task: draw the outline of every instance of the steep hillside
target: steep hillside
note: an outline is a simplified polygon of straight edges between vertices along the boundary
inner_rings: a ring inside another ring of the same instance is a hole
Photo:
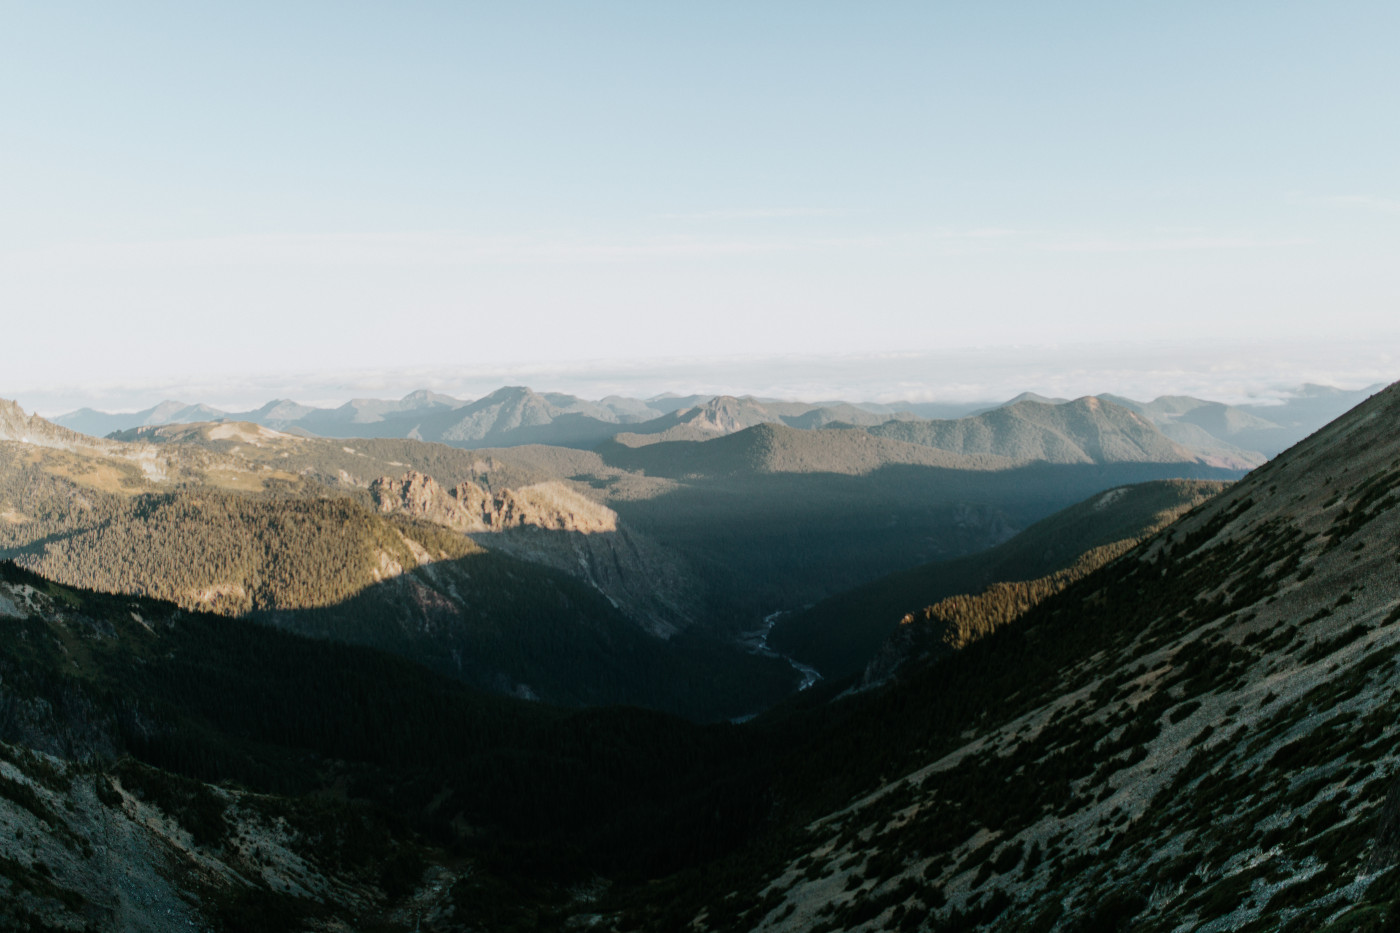
[[[143,593],[171,600],[182,606],[237,614],[256,609],[322,607],[343,601],[368,586],[420,565],[482,552],[472,541],[429,525],[390,521],[350,498],[255,497],[205,488],[196,492],[184,490],[96,502],[68,528],[46,536],[14,542],[0,554],[64,583],[113,592]]]
[[[1035,523],[1011,539],[988,550],[962,558],[926,564],[882,578],[778,619],[769,636],[768,645],[821,671],[826,678],[836,680],[862,671],[889,638],[898,632],[901,618],[954,595],[977,593],[990,584],[1009,581],[1029,581],[1070,569],[1087,552],[1136,540],[1160,528],[1225,487],[1223,483],[1202,481],[1168,480],[1110,489]]]
[[[215,787],[127,759],[117,763],[78,763],[0,742],[0,895],[0,928],[8,930],[94,930],[129,931],[290,929],[306,921],[367,916],[386,929],[402,929],[418,905],[409,898],[429,868],[420,845],[394,839],[382,815],[340,800],[279,798],[230,787]],[[440,882],[445,873],[434,867],[433,879]]]
[[[700,620],[694,606],[701,588],[692,569],[665,547],[619,524],[617,512],[578,493],[574,487],[555,480],[491,492],[467,480],[446,490],[430,476],[411,471],[399,480],[383,477],[370,484],[370,496],[381,513],[404,514],[466,534],[495,551],[553,568],[587,582],[630,618],[657,636],[668,637]]]
[[[1394,385],[1119,559],[1034,608],[1009,626],[877,694],[831,708],[832,724],[783,781],[796,832],[784,842],[792,856],[717,883],[735,886],[735,897],[672,910],[702,929],[805,930],[1381,930],[1400,918],[1400,857],[1395,842],[1400,799],[1400,730],[1392,711],[1400,696],[1400,459],[1400,387]]]
[[[304,639],[245,621],[183,611],[155,600],[102,595],[60,586],[0,563],[0,902],[0,925],[7,929],[170,930],[172,925],[219,931],[331,929],[453,930],[530,928],[588,906],[600,874],[643,876],[710,859],[753,833],[764,807],[763,781],[729,727],[697,727],[669,717],[627,709],[570,712],[492,697],[380,652]]]
[[[645,630],[601,593],[556,570],[490,552],[454,560],[437,561],[360,590],[343,602],[310,609],[253,611],[250,618],[315,638],[364,645],[390,652],[486,691],[568,707],[627,704],[665,711],[697,721],[727,720],[773,706],[797,688],[797,674],[780,659],[755,655],[703,632],[657,631],[665,622],[652,618],[654,630]]]
[[[585,497],[561,482],[544,482],[493,493],[470,481],[464,481],[451,488],[444,488],[432,477],[416,471],[410,471],[401,478],[381,477],[370,483],[370,497],[380,512],[405,514],[448,527],[462,533],[499,531],[530,526],[548,530],[595,534],[617,531],[617,515],[609,508]]]
[[[922,609],[905,614],[866,664],[850,690],[862,691],[883,685],[914,666],[944,659],[1019,619],[1037,605],[1117,559],[1139,543],[1137,538],[1128,538],[1091,548],[1065,567],[1031,579],[1011,579],[993,583],[979,591],[946,597]]]

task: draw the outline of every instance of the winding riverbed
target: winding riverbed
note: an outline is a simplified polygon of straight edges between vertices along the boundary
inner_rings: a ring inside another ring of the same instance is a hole
[[[817,670],[771,648],[768,644],[768,637],[777,621],[790,610],[779,610],[764,617],[762,627],[741,636],[740,641],[747,649],[753,653],[784,660],[802,675],[802,680],[797,691],[806,690],[823,677]]]

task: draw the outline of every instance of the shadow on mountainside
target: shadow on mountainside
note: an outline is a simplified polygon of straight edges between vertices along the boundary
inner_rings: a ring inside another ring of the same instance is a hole
[[[707,591],[707,618],[720,628],[749,628],[773,611],[797,609],[891,573],[934,561],[950,560],[994,547],[1035,522],[1106,489],[1153,480],[1185,478],[1234,481],[1241,473],[1197,464],[1120,463],[1103,465],[1035,463],[1003,470],[962,470],[906,464],[886,465],[860,476],[834,473],[754,473],[688,477],[681,484],[649,499],[611,502],[623,523],[667,544],[694,565]]]
[[[901,619],[950,596],[977,594],[990,585],[1033,580],[1071,568],[1090,551],[1138,539],[1228,487],[1224,482],[1196,480],[1164,480],[1119,487],[1090,497],[1035,523],[1011,539],[987,550],[946,561],[933,562],[890,574],[780,618],[770,633],[769,647],[820,670],[826,678],[838,679],[860,672],[891,636],[902,629]]]
[[[796,689],[796,672],[781,660],[757,656],[701,632],[683,632],[666,641],[647,633],[596,590],[562,572],[488,552],[428,564],[375,584],[338,603],[324,607],[254,611],[251,619],[312,637],[380,648],[487,691],[565,706],[635,705],[668,712],[701,722],[731,718],[773,705]]]
[[[479,870],[523,878],[566,872],[570,880],[595,877],[599,871],[666,872],[729,850],[759,828],[769,807],[764,764],[754,760],[744,734],[730,726],[699,726],[657,713],[634,709],[567,710],[490,696],[382,652],[307,639],[239,619],[186,611],[156,600],[61,587],[0,561],[0,589],[28,591],[27,607],[5,623],[16,637],[0,640],[0,739],[35,742],[82,761],[124,753],[158,767],[211,783],[230,781],[261,794],[317,794],[290,803],[289,818],[320,813],[327,802],[348,800],[360,815],[387,819],[407,836],[481,859]],[[228,795],[201,790],[198,798],[217,807]],[[59,636],[81,640],[84,650],[70,654]],[[354,835],[355,825],[328,831],[327,846],[342,832]]]

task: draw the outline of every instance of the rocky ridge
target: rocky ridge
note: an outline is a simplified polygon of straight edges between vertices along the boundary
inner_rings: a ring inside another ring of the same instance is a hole
[[[615,511],[554,480],[492,491],[468,480],[447,489],[426,473],[409,471],[399,478],[382,477],[370,483],[370,495],[380,513],[405,515],[455,530],[494,550],[564,572],[585,581],[653,635],[668,638],[694,622],[694,573],[677,555],[621,524]]]
[[[528,526],[546,530],[593,534],[617,531],[617,514],[606,506],[589,499],[561,482],[544,482],[513,489],[507,488],[493,493],[468,480],[446,490],[432,477],[417,471],[409,471],[400,478],[382,477],[370,483],[370,494],[377,508],[384,513],[402,512],[416,518],[434,522],[464,533],[500,531]]]

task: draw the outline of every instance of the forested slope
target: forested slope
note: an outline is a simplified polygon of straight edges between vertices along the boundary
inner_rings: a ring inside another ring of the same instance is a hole
[[[889,637],[895,634],[903,617],[952,596],[977,593],[991,584],[1034,580],[1071,568],[1086,552],[1137,539],[1171,521],[1225,487],[1221,482],[1169,480],[1115,488],[1070,506],[1034,524],[1011,539],[982,552],[952,560],[929,563],[885,577],[837,595],[778,620],[769,636],[769,645],[818,669],[829,679],[840,679],[862,671]]]
[[[700,632],[667,641],[652,634],[677,618],[661,600],[629,599],[636,576],[672,566],[628,536],[535,528],[529,522],[593,531],[612,512],[566,488],[534,487],[485,493],[466,480],[511,535],[487,534],[484,539],[555,565],[551,568],[484,548],[459,531],[389,507],[355,482],[330,486],[297,475],[302,470],[325,471],[342,456],[368,474],[382,464],[377,456],[325,450],[326,442],[279,437],[252,426],[207,425],[167,430],[167,443],[140,447],[208,482],[153,480],[122,457],[128,448],[111,440],[73,451],[0,441],[0,554],[67,585],[168,599],[186,608],[246,616],[324,638],[381,647],[488,690],[566,705],[631,703],[707,721],[749,714],[782,698],[797,681],[793,670],[778,659],[759,657]],[[450,448],[417,444],[450,475],[526,474]],[[386,441],[386,456],[414,449],[414,441]],[[193,434],[204,442],[194,446],[173,441]],[[671,587],[683,595],[689,584],[682,579]],[[583,555],[599,566],[590,576]]]

